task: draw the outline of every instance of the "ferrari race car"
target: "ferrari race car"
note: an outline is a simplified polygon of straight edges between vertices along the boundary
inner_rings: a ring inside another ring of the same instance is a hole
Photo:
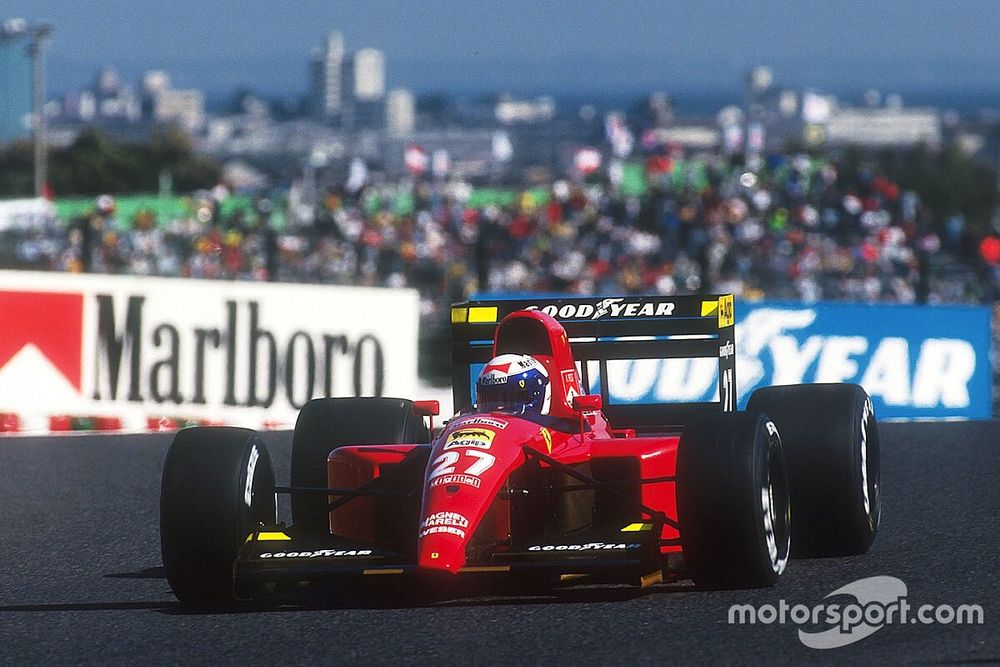
[[[790,556],[837,556],[866,553],[875,538],[880,516],[879,434],[871,403],[862,387],[843,384],[778,386],[755,390],[745,411],[736,411],[733,295],[590,299],[475,301],[452,306],[453,393],[457,414],[435,430],[437,402],[384,398],[320,398],[303,406],[293,434],[290,486],[276,486],[269,453],[256,432],[224,426],[179,430],[167,453],[162,479],[160,518],[162,560],[169,583],[181,603],[201,605],[253,599],[318,583],[351,581],[464,582],[500,577],[550,586],[597,582],[631,583],[642,587],[687,577],[704,589],[772,586],[785,569]],[[640,364],[655,364],[663,378],[709,370],[714,376],[709,400],[681,403],[631,396],[620,386]],[[276,494],[290,494],[291,524],[276,521]]]

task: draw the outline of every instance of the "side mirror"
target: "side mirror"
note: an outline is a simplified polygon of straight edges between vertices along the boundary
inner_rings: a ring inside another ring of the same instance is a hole
[[[578,412],[587,412],[600,410],[603,405],[603,400],[600,394],[594,395],[579,395],[574,397],[572,403],[573,409]]]
[[[412,410],[413,414],[421,418],[425,417],[429,417],[429,431],[433,435],[434,427],[434,417],[440,414],[440,404],[438,400],[419,400],[414,402]]]
[[[438,400],[417,400],[419,401],[414,401],[412,410],[415,415],[422,417],[432,417],[440,414],[440,404]]]

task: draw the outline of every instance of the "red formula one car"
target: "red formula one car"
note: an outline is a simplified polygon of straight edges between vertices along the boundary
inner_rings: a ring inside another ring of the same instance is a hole
[[[402,582],[508,577],[554,586],[584,582],[626,582],[644,586],[685,576],[706,588],[769,586],[783,573],[790,555],[825,556],[865,553],[873,542],[880,516],[878,429],[868,396],[856,385],[802,385],[764,388],[752,394],[747,411],[735,411],[735,340],[732,295],[470,302],[452,307],[454,398],[458,413],[437,433],[424,421],[437,413],[436,402],[383,398],[315,399],[302,408],[293,435],[290,487],[276,486],[268,452],[253,430],[217,427],[180,430],[170,447],[162,474],[161,549],[167,580],[182,603],[213,604],[299,588],[314,582],[396,578]],[[708,400],[693,403],[635,402],[614,387],[623,365],[690,358],[714,371],[716,389]],[[277,523],[275,493],[291,493],[292,524]]]

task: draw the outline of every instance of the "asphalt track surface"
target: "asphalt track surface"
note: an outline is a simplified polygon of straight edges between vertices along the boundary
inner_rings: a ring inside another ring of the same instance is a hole
[[[874,549],[864,557],[792,562],[777,588],[751,591],[699,592],[686,585],[662,585],[643,592],[625,587],[576,588],[545,596],[480,597],[438,602],[367,595],[225,612],[190,613],[177,605],[162,574],[158,538],[158,498],[161,469],[170,434],[0,439],[0,664],[386,664],[435,662],[445,664],[598,664],[683,662],[744,663],[987,663],[1000,661],[1000,421],[939,424],[882,424],[884,520]],[[830,592],[855,580],[878,575],[897,576],[907,584],[910,604],[982,604],[983,625],[890,625],[851,646],[822,651],[803,646],[794,624],[740,625],[727,623],[731,604],[816,605]],[[265,433],[280,480],[287,479],[289,433]]]

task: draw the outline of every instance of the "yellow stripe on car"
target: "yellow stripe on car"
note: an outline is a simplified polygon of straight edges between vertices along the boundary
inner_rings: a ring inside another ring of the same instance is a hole
[[[652,529],[653,525],[652,523],[646,523],[640,522],[630,524],[621,529],[621,532],[633,532],[648,531]]]
[[[257,534],[257,539],[260,541],[287,541],[292,539],[288,535],[283,532],[261,532]]]
[[[468,323],[489,323],[496,322],[498,318],[498,309],[495,305],[490,307],[470,307],[468,314]]]

